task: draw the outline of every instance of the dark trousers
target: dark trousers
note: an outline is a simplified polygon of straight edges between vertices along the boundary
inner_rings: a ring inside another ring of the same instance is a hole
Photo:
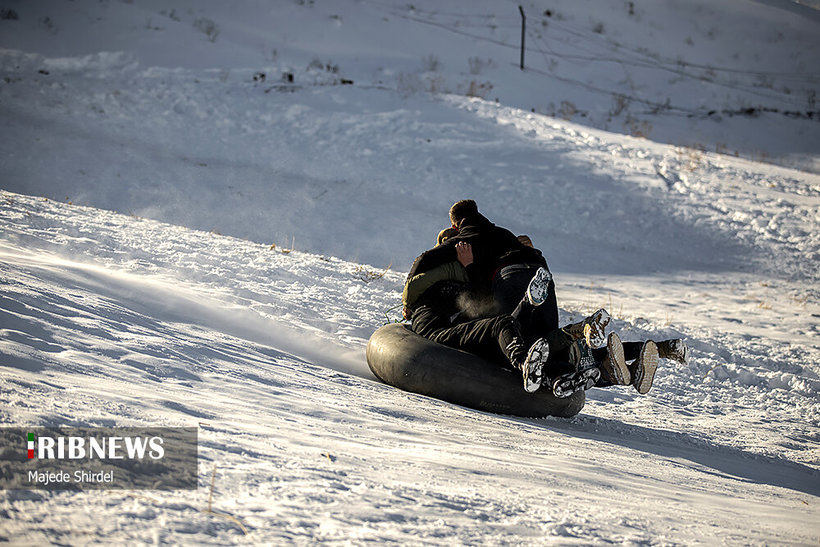
[[[526,345],[530,345],[539,338],[546,338],[550,349],[548,375],[553,377],[574,371],[574,367],[570,364],[568,350],[573,339],[560,329],[556,294],[554,281],[549,282],[547,299],[540,306],[534,306],[527,301],[526,292],[529,284],[540,266],[539,264],[514,264],[501,269],[494,278],[492,288],[496,309],[504,313],[509,313],[518,320]]]
[[[623,342],[624,356],[624,361],[632,361],[638,358],[644,343],[642,342]],[[606,358],[608,353],[606,347],[602,348],[597,348],[592,350],[593,357],[597,362],[601,362]],[[616,385],[602,376],[596,384],[596,387],[608,387]]]
[[[622,342],[624,353],[624,357],[625,361],[633,361],[639,357],[641,349],[643,346],[644,342]],[[603,361],[607,356],[607,351],[606,346],[602,348],[597,348],[592,350],[592,354],[596,361]]]
[[[557,301],[554,281],[549,282],[547,300],[542,304],[536,307],[528,304],[524,299],[529,283],[540,266],[536,264],[514,264],[501,269],[496,275],[493,281],[492,290],[496,306],[497,312],[515,315],[521,324],[524,338],[531,343],[536,339],[542,337],[547,337],[550,332],[558,329],[559,321]]]
[[[488,318],[477,319],[450,324],[449,319],[439,316],[431,306],[422,305],[415,310],[412,317],[412,330],[416,333],[435,342],[479,355],[489,360],[512,366],[510,361],[515,358],[523,362],[522,356],[510,355],[508,348],[515,337],[520,337],[520,329],[514,318],[509,315],[501,315]]]

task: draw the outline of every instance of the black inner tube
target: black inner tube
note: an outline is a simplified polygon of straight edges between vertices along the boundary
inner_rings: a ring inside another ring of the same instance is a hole
[[[489,412],[526,417],[570,417],[579,413],[585,402],[585,394],[582,390],[565,399],[555,397],[548,389],[542,389],[530,394],[525,391],[520,373],[500,366],[473,354],[438,344],[415,334],[405,325],[394,323],[381,327],[374,332],[367,345],[367,363],[374,375],[383,382],[404,390],[429,396],[463,406]]]

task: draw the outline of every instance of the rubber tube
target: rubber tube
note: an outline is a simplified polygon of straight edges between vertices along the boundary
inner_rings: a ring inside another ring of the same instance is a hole
[[[463,406],[488,412],[526,417],[570,417],[579,413],[585,404],[585,393],[580,391],[567,398],[557,398],[548,389],[541,389],[533,393],[525,392],[520,372],[499,366],[473,354],[438,344],[416,334],[403,324],[394,323],[378,328],[368,342],[366,353],[367,363],[374,375],[382,382],[404,390],[429,396]]]

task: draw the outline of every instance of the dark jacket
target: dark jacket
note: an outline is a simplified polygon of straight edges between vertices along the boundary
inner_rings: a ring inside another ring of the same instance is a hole
[[[459,235],[448,240],[439,246],[427,251],[418,257],[411,268],[408,279],[456,259],[455,245],[459,242],[463,241],[471,244],[473,249],[475,274],[471,274],[477,290],[490,292],[493,278],[500,269],[511,264],[528,263],[546,267],[546,262],[540,251],[522,244],[513,233],[506,229],[495,225],[482,215],[478,213],[461,221],[458,227]]]

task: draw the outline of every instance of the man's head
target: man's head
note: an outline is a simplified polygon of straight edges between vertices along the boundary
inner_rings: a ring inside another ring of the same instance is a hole
[[[460,222],[467,217],[478,214],[477,203],[471,199],[465,199],[457,202],[451,207],[449,213],[451,222],[454,227],[458,227]]]

